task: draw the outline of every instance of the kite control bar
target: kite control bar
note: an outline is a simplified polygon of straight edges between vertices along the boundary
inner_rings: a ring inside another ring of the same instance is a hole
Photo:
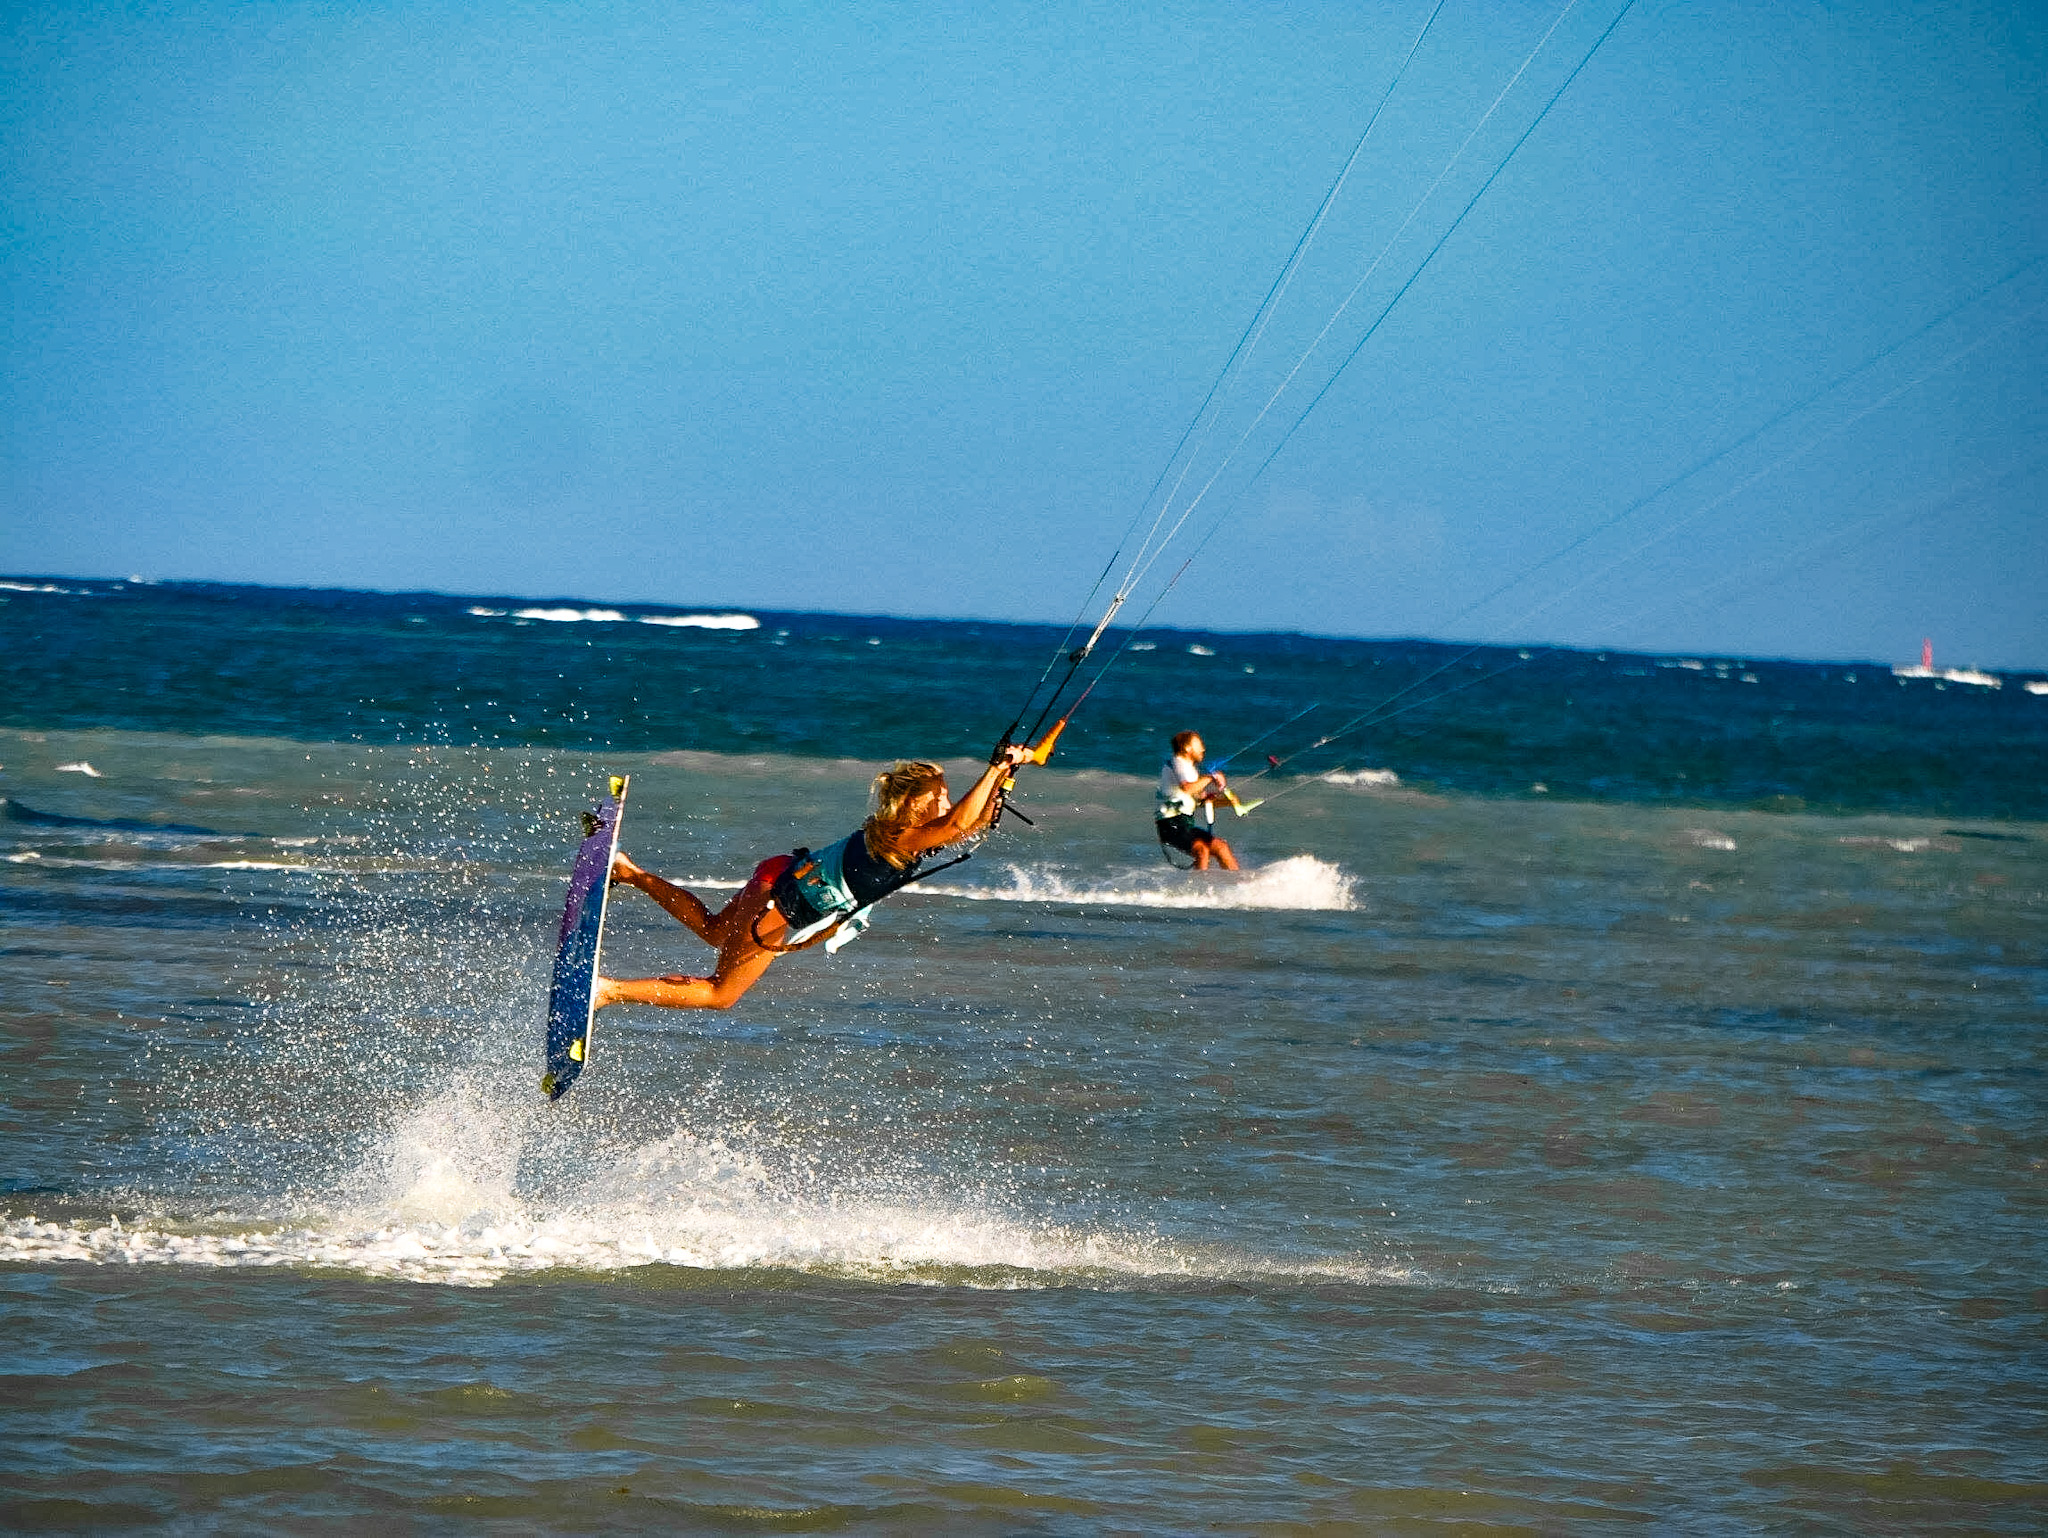
[[[1048,762],[1060,737],[1072,715],[1071,709],[1067,716],[1063,717],[1035,744],[1029,747],[1029,756],[1023,761],[1042,766]],[[1030,826],[1036,826],[1034,821],[1009,803],[1009,795],[1016,783],[1014,772],[1005,775],[997,789],[998,811],[992,822],[999,819],[1004,811]],[[1003,762],[1005,750],[1014,745],[1006,734],[991,756],[991,763]]]

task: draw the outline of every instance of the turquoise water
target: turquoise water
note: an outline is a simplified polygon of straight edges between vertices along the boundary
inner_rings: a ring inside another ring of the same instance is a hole
[[[0,1288],[12,1340],[0,1416],[15,1453],[0,1492],[6,1526],[347,1527],[899,1532],[1334,1531],[2037,1531],[2047,1515],[2042,1030],[2048,992],[2043,823],[1948,809],[1822,811],[1466,790],[1380,762],[1226,824],[1250,869],[1201,879],[1166,868],[1149,833],[1152,760],[1033,772],[1015,823],[962,867],[889,902],[857,945],[786,959],[730,1014],[605,1011],[590,1071],[557,1106],[537,1092],[548,961],[579,812],[610,772],[635,776],[625,847],[673,878],[729,890],[761,856],[851,827],[874,759],[789,751],[345,740],[347,734],[20,724],[0,730],[0,1039],[8,1053]],[[620,894],[607,951],[618,971],[692,968],[704,951],[637,894]]]

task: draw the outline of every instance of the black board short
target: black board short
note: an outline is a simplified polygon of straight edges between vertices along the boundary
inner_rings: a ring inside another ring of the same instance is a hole
[[[1198,823],[1189,815],[1183,814],[1168,818],[1155,819],[1156,832],[1161,843],[1185,853],[1193,854],[1197,847],[1214,841],[1215,835],[1212,828]]]

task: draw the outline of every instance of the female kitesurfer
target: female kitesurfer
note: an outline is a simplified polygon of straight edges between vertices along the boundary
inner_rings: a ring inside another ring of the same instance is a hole
[[[674,975],[624,980],[599,977],[594,995],[598,1007],[626,1001],[672,1008],[728,1009],[757,982],[777,955],[821,941],[833,950],[859,932],[873,903],[917,879],[928,854],[984,831],[1001,811],[998,790],[1016,765],[1033,760],[1028,745],[1006,745],[958,804],[951,802],[942,767],[928,761],[902,761],[873,781],[874,811],[857,831],[818,854],[802,849],[761,861],[745,886],[715,914],[695,895],[640,867],[623,853],[615,856],[610,880],[642,890],[718,953],[710,977]]]
[[[1212,826],[1196,822],[1194,815],[1200,806],[1230,801],[1222,772],[1205,773],[1199,768],[1206,748],[1198,733],[1185,730],[1172,738],[1170,755],[1162,767],[1155,814],[1155,829],[1162,844],[1191,855],[1196,871],[1209,869],[1212,859],[1224,869],[1234,871],[1240,868],[1228,843],[1216,835]]]

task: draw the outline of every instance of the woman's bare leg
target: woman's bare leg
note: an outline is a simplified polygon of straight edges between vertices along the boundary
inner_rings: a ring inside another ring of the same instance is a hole
[[[640,867],[627,856],[615,853],[610,878],[613,883],[631,886],[644,892],[692,932],[715,948],[722,942],[716,915],[694,894]]]
[[[772,881],[761,879],[760,872],[716,916],[707,916],[707,927],[722,932],[717,963],[710,978],[677,975],[625,980],[597,978],[594,998],[599,1009],[614,1002],[636,1002],[671,1008],[724,1010],[731,1007],[757,982],[780,952],[771,949],[787,931],[787,923],[768,899]],[[669,890],[696,903],[689,893],[671,886]]]
[[[598,1007],[617,1002],[643,1003],[667,1008],[724,1010],[733,1006],[764,974],[776,953],[755,948],[753,956],[729,968],[722,961],[710,979],[678,975],[622,980],[599,979],[597,994]]]

